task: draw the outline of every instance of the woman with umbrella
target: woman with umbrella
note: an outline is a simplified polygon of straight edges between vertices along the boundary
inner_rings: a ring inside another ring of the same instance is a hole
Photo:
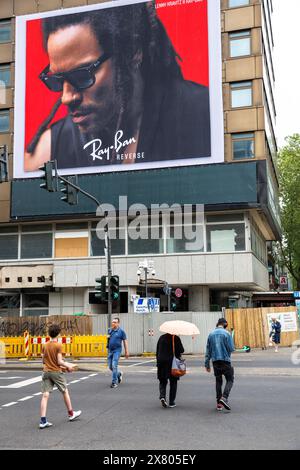
[[[174,354],[177,359],[180,359],[184,351],[182,343],[178,335],[180,334],[189,335],[199,334],[199,331],[196,326],[188,322],[178,321],[169,321],[164,323],[160,326],[159,330],[166,333],[159,338],[157,345],[156,355],[157,363],[157,375],[159,382],[159,396],[162,407],[167,408],[166,395],[168,380],[170,384],[169,399],[169,407],[172,408],[176,406],[175,402],[177,390],[178,377],[172,376],[171,372]]]

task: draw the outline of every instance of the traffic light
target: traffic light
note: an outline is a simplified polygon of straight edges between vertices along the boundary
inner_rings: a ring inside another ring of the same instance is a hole
[[[177,307],[178,300],[174,292],[172,292],[171,295],[170,305],[171,311],[176,311]]]
[[[53,169],[53,162],[49,161],[49,162],[44,163],[44,165],[38,169],[44,172],[44,175],[40,178],[45,181],[41,185],[40,183],[40,188],[44,189],[50,192],[54,192],[57,191],[57,178],[55,174],[54,177],[52,173]]]
[[[0,147],[0,183],[7,182],[8,182],[9,178],[8,177],[8,152],[7,147],[8,146],[4,145]]]
[[[95,295],[96,298],[100,299],[103,303],[108,301],[108,295],[106,292],[106,277],[105,275],[100,278],[96,278],[95,281],[98,285],[96,285],[95,290],[98,291]]]
[[[71,176],[65,179],[67,181],[61,180],[61,184],[65,186],[61,190],[61,192],[65,194],[61,198],[61,200],[71,205],[77,205],[78,203],[78,190],[69,184],[67,183],[69,182],[75,185],[78,185],[78,180],[77,176]]]
[[[114,302],[115,301],[119,300],[119,276],[115,275],[110,277],[110,284],[111,298]]]

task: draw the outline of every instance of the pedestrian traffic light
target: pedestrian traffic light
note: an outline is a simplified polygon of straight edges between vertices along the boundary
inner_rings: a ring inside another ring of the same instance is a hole
[[[175,294],[175,293],[172,292],[171,295],[170,307],[171,311],[176,311],[177,307],[177,304],[178,300]]]
[[[108,299],[108,295],[106,291],[106,277],[105,275],[100,278],[96,278],[95,281],[97,284],[95,288],[96,291],[99,291],[95,293],[95,297],[99,299],[104,303],[105,301],[106,303]]]
[[[8,174],[8,152],[7,147],[8,146],[4,145],[0,147],[0,183],[7,182],[8,182],[9,179]]]
[[[40,183],[40,188],[44,189],[50,192],[54,192],[57,191],[57,178],[55,174],[53,177],[53,162],[49,161],[50,162],[47,162],[41,167],[38,169],[44,172],[43,176],[41,176],[41,179],[45,181],[41,185]]]
[[[65,195],[61,197],[62,201],[67,203],[70,205],[77,205],[78,203],[78,189],[67,183],[71,183],[77,186],[78,184],[78,180],[77,176],[71,176],[63,180],[60,180],[62,185],[64,186],[61,190],[61,192]]]
[[[111,298],[114,302],[115,301],[119,300],[119,276],[115,275],[110,277],[110,286]]]

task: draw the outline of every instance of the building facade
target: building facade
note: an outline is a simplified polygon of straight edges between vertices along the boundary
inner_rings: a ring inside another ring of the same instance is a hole
[[[160,298],[161,309],[166,311],[168,304],[163,289],[165,282],[174,289],[180,288],[182,295],[175,300],[176,310],[189,311],[219,310],[223,307],[250,306],[253,292],[268,291],[269,283],[267,242],[280,238],[280,222],[278,216],[278,177],[276,161],[277,147],[275,133],[276,108],[274,101],[274,84],[272,16],[273,9],[272,0],[220,0],[215,2],[220,11],[221,27],[219,32],[222,46],[222,80],[224,131],[224,161],[220,163],[130,171],[84,174],[78,177],[79,184],[100,200],[119,208],[119,196],[126,197],[128,206],[139,203],[149,209],[152,204],[183,205],[203,205],[204,214],[195,221],[195,213],[188,223],[176,223],[173,215],[165,214],[158,217],[156,225],[146,217],[148,230],[156,226],[160,235],[157,239],[146,238],[132,239],[129,232],[130,217],[126,216],[117,231],[117,239],[112,240],[112,271],[120,277],[121,294],[120,301],[113,309],[117,312],[133,312],[136,295],[144,295],[145,284],[143,274],[139,278],[137,274],[139,263],[146,258],[154,262],[155,275],[149,274],[148,295]],[[17,178],[0,185],[0,316],[88,313],[105,313],[108,306],[98,304],[95,295],[95,278],[107,274],[104,244],[97,236],[97,225],[99,221],[92,202],[80,196],[78,206],[68,206],[55,195],[40,189],[41,180],[37,178]],[[87,0],[2,0],[0,7],[0,80],[2,84],[0,106],[0,144],[8,147],[10,176],[14,173],[13,162],[14,143],[19,137],[14,131],[14,120],[19,110],[15,106],[15,61],[16,55],[15,28],[16,16],[61,9],[101,3]],[[197,248],[187,249],[188,240],[185,235],[175,238],[173,229],[179,225],[197,227],[202,241]]]

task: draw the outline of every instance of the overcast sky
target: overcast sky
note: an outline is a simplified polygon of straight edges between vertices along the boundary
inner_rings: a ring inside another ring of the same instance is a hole
[[[275,47],[274,51],[276,82],[275,96],[277,109],[277,127],[276,131],[279,148],[285,144],[284,140],[285,136],[295,133],[300,133],[300,32],[300,0],[273,0],[274,12],[274,37]]]

